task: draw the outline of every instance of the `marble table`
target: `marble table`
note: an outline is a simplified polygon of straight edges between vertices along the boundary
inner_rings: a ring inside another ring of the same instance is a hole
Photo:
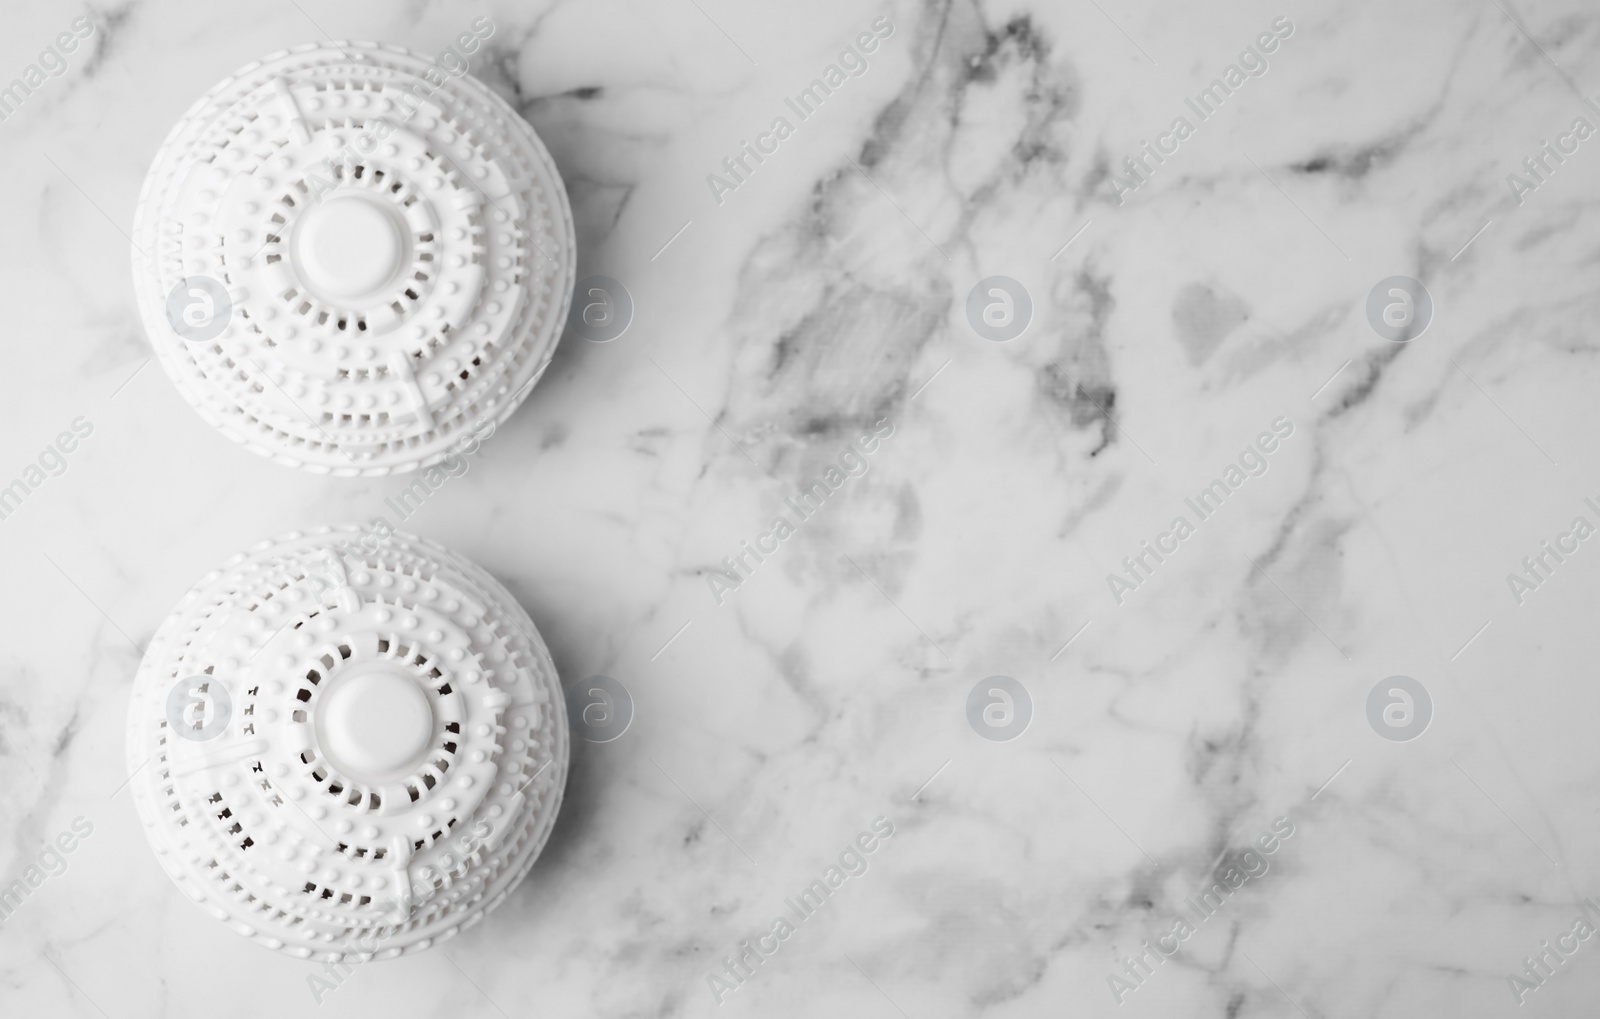
[[[0,885],[36,879],[0,925],[0,1014],[89,1017],[472,1016],[1579,1016],[1600,996],[1598,650],[1600,483],[1595,348],[1600,16],[1578,1],[1201,5],[1156,1],[739,5],[720,0],[460,4],[133,2],[88,8],[51,1],[7,10],[0,79],[33,77],[0,124],[8,369],[0,379],[0,484],[24,480],[0,523]],[[564,174],[577,224],[580,275],[620,280],[634,306],[628,330],[606,343],[569,333],[528,402],[400,527],[450,545],[502,579],[541,627],[563,676],[580,692],[611,676],[633,705],[629,728],[610,742],[577,741],[562,817],[532,874],[487,921],[425,953],[356,967],[325,995],[309,990],[312,965],[250,945],[187,903],[152,859],[124,783],[123,720],[140,649],[189,584],[233,553],[270,534],[381,515],[407,480],[318,478],[251,455],[210,431],[151,362],[134,305],[127,238],[143,174],[172,121],[217,80],[266,52],[318,39],[372,38],[435,53],[481,16],[496,28],[471,68],[536,128]]]

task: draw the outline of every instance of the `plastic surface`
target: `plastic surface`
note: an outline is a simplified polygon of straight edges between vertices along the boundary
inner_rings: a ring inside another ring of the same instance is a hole
[[[240,934],[301,957],[330,961],[392,956],[426,947],[483,918],[529,871],[549,835],[560,805],[568,766],[568,723],[558,677],[533,623],[505,589],[481,569],[429,542],[396,533],[368,554],[352,549],[361,532],[343,527],[264,542],[204,577],[156,632],[135,682],[128,715],[127,758],[134,799],[157,859],[185,894]]]
[[[134,231],[135,286],[146,331],[167,374],[206,421],[257,453],[312,471],[353,476],[412,470],[440,461],[475,428],[507,418],[536,382],[564,327],[575,273],[575,246],[570,207],[555,165],[527,122],[470,75],[456,77],[397,47],[351,42],[309,45],[270,56],[223,81],[193,106],[167,137],[144,181]]]

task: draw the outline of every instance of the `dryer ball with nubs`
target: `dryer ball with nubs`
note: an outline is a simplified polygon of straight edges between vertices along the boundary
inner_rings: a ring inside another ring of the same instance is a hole
[[[565,323],[575,270],[574,232],[568,198],[551,157],[526,121],[458,64],[443,69],[395,46],[348,42],[308,45],[269,56],[221,82],[187,112],[162,145],[143,185],[133,235],[136,294],[146,331],[165,372],[206,422],[258,454],[315,472],[359,477],[413,470],[439,462],[472,430],[509,418],[548,362]]]
[[[419,951],[483,919],[527,874],[548,838],[561,803],[568,765],[569,733],[563,695],[547,649],[530,619],[505,588],[482,570],[433,543],[394,532],[373,551],[357,551],[360,529],[347,527],[265,541],[202,578],[155,633],[134,683],[127,720],[128,781],[151,846],[163,868],[189,898],[242,936],[302,958],[339,962]]]

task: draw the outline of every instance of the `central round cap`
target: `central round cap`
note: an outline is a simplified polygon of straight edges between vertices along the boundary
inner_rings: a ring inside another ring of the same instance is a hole
[[[335,762],[368,775],[383,775],[397,770],[408,764],[429,744],[433,730],[433,715],[427,696],[416,682],[403,675],[380,671],[353,676],[330,690],[319,711],[324,749]]]
[[[328,199],[308,210],[299,226],[297,241],[300,268],[311,285],[333,299],[352,299],[371,294],[396,274],[402,253],[401,234],[392,216],[374,202],[354,195]]]

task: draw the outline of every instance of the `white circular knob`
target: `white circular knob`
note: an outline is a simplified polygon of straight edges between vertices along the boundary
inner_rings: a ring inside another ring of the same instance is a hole
[[[330,199],[308,210],[299,223],[293,249],[296,267],[309,287],[336,300],[353,301],[376,294],[394,278],[401,265],[404,242],[393,216],[378,203],[356,195]]]
[[[375,671],[353,676],[330,689],[319,705],[319,728],[328,758],[362,778],[381,778],[404,768],[426,749],[433,735],[434,716],[422,687],[406,676],[386,671]]]

